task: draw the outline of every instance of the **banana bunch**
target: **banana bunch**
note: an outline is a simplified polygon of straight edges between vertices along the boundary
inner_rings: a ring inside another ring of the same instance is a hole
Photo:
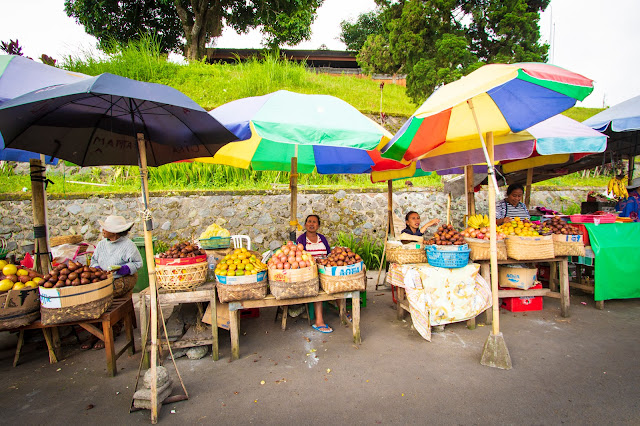
[[[626,177],[613,177],[609,182],[607,188],[607,192],[614,195],[615,197],[622,198],[628,198],[628,192],[625,183]]]
[[[489,217],[486,215],[479,214],[471,216],[470,216],[468,220],[468,226],[473,228],[478,229],[485,227],[489,227],[490,223],[489,222]]]
[[[230,237],[230,232],[222,227],[215,223],[207,227],[207,229],[200,235],[199,239],[205,239],[215,237]]]

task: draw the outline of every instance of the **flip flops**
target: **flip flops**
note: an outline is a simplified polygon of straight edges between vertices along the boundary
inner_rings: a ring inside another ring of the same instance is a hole
[[[333,330],[326,324],[324,324],[320,326],[318,326],[314,324],[313,326],[312,324],[312,328],[322,333],[331,333]]]

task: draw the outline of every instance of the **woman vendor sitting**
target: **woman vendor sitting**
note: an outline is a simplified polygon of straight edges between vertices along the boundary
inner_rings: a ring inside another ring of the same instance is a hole
[[[438,224],[441,221],[438,219],[433,219],[421,227],[420,226],[421,219],[419,214],[415,211],[411,211],[406,214],[405,218],[405,222],[407,226],[401,233],[400,238],[401,241],[417,241],[418,239],[409,237],[411,236],[418,237],[422,237],[427,228]],[[403,234],[405,236],[403,239]]]
[[[137,280],[137,270],[142,267],[143,263],[140,253],[134,243],[126,236],[134,224],[125,220],[123,216],[110,215],[104,221],[98,221],[102,228],[103,239],[97,245],[93,253],[90,266],[113,271],[114,297],[130,297]],[[104,348],[104,342],[91,337],[88,342],[82,345],[83,349],[95,348],[100,349]],[[114,326],[114,333],[119,333],[120,327]]]
[[[297,244],[302,244],[305,250],[315,258],[328,255],[331,251],[330,245],[324,235],[317,233],[317,231],[320,225],[320,219],[318,215],[312,214],[307,216],[305,223],[306,232],[299,236],[297,240]],[[323,315],[323,302],[314,302],[315,316],[315,323],[312,327],[316,330],[325,333],[330,333],[334,330],[324,322]]]
[[[505,199],[501,200],[496,203],[496,224],[501,225],[506,222],[510,222],[512,218],[519,217],[522,219],[530,219],[530,215],[527,208],[524,203],[521,202],[524,192],[524,187],[520,184],[512,184],[508,186]]]
[[[640,221],[639,217],[640,211],[640,193],[639,189],[640,185],[640,178],[635,178],[632,182],[627,188],[629,194],[628,198],[619,201],[616,206],[616,210],[621,212],[619,216],[624,217],[628,217],[632,219],[636,222]]]

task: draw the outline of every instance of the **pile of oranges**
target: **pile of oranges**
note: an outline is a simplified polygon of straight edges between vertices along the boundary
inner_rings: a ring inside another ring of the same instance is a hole
[[[537,225],[531,222],[527,219],[522,219],[518,217],[514,217],[512,221],[506,222],[501,225],[497,227],[497,232],[500,232],[506,235],[529,236],[527,237],[535,236],[539,236],[540,234],[537,229]]]
[[[218,263],[214,272],[218,276],[237,276],[254,275],[267,269],[267,265],[261,262],[255,255],[251,253],[245,248],[235,250],[230,254],[227,255]]]

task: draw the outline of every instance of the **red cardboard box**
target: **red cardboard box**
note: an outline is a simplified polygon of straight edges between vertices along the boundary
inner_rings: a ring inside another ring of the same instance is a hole
[[[526,296],[524,297],[502,298],[502,302],[501,307],[511,312],[515,312],[538,311],[543,309],[543,300],[542,296]],[[542,289],[542,284],[537,284],[529,289]],[[517,290],[512,288],[499,288],[502,290]]]

